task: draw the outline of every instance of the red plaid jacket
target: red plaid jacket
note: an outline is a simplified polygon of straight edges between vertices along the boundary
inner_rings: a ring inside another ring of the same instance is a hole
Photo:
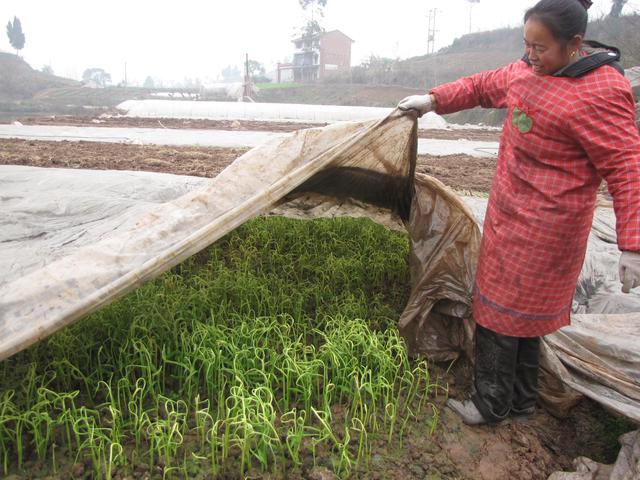
[[[548,334],[569,323],[571,306],[578,277],[583,263],[594,210],[597,189],[604,177],[614,198],[619,249],[640,252],[640,138],[635,123],[635,105],[629,82],[615,68],[604,65],[578,78],[535,75],[530,67],[522,60],[505,67],[465,78],[433,89],[438,113],[450,113],[478,106],[508,109],[500,144],[497,168],[490,196],[477,272],[473,311],[475,320],[484,327],[509,336],[530,337]]]

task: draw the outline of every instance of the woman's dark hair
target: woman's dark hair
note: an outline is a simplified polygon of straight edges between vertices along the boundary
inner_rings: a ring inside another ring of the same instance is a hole
[[[577,35],[585,35],[587,27],[588,17],[587,11],[592,3],[590,0],[541,0],[533,7],[525,13],[524,22],[534,17],[546,26],[557,40],[566,44]]]

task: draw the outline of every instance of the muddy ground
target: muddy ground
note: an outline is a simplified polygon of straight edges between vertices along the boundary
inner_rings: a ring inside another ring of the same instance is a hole
[[[126,170],[135,170],[207,177],[213,177],[248,149],[237,148],[185,147],[118,144],[90,142],[45,141],[10,139],[1,139],[0,144],[0,164],[26,165],[44,167]],[[485,193],[489,191],[496,163],[494,158],[476,158],[465,155],[452,155],[444,157],[419,156],[417,170],[435,177],[456,190],[463,192],[471,191]]]
[[[632,429],[628,423],[612,417],[591,401],[583,401],[566,419],[556,419],[540,409],[528,423],[509,421],[495,427],[468,427],[444,407],[444,395],[435,401],[440,416],[437,429],[431,435],[426,421],[417,423],[412,427],[401,448],[390,449],[383,440],[373,446],[370,468],[366,472],[354,473],[353,478],[380,479],[478,479],[482,480],[545,479],[555,470],[572,470],[572,458],[586,456],[608,463],[613,463],[618,451],[616,436]],[[82,142],[62,142],[15,140],[0,140],[0,164],[30,165],[38,167],[140,170],[207,177],[213,177],[247,149],[146,146]],[[417,169],[430,174],[459,191],[488,192],[495,167],[495,159],[480,159],[462,155],[445,157],[420,156]],[[461,361],[449,373],[445,368],[435,367],[435,372],[442,376],[441,385],[447,385],[449,395],[460,399],[468,392],[470,375],[465,362]],[[223,128],[221,122],[191,123],[173,119],[172,128]],[[309,470],[286,478],[334,478],[326,469]],[[138,124],[132,119],[119,120],[117,126],[149,126],[157,120],[145,120]],[[23,478],[43,478],[35,464],[27,476],[12,476],[15,480]],[[251,124],[232,125],[228,128],[254,128]],[[142,478],[156,478],[151,472],[142,472]],[[459,138],[460,131],[454,131],[449,138]],[[260,475],[251,478],[280,478]],[[63,478],[64,472],[49,478]]]
[[[6,164],[61,168],[78,168],[102,170],[127,170],[157,172],[206,177],[213,177],[248,149],[235,148],[147,146],[91,142],[47,141],[5,139],[0,141],[0,164]]]

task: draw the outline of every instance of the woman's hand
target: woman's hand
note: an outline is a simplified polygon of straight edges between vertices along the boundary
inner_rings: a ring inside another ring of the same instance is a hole
[[[398,105],[398,109],[405,111],[409,110],[413,110],[417,111],[420,117],[425,114],[435,109],[435,102],[433,96],[429,94],[423,95],[415,95],[409,96],[400,101]]]
[[[621,255],[619,265],[619,270],[620,280],[623,285],[622,290],[623,293],[629,293],[631,289],[640,286],[640,253],[625,251]]]

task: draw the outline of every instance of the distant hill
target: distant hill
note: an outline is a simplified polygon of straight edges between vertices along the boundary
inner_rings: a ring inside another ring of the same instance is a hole
[[[22,59],[14,54],[0,52],[0,101],[5,102],[24,100],[31,98],[36,94],[46,89],[79,86],[80,82],[48,74],[35,70]]]
[[[0,52],[0,121],[4,121],[16,119],[26,115],[82,115],[99,113],[106,111],[127,99],[148,98],[149,89],[112,87],[104,88],[84,88],[81,82],[44,73],[33,69],[25,60],[11,53]]]
[[[510,63],[522,57],[524,52],[523,43],[523,28],[519,27],[467,34],[457,39],[449,46],[442,49],[435,54],[416,57],[404,60],[388,62],[383,70],[374,65],[367,68],[355,67],[354,75],[363,83],[384,83],[416,88],[428,88],[485,70],[493,69]],[[626,69],[640,64],[640,15],[627,15],[619,18],[604,18],[595,20],[589,23],[586,38],[621,48],[623,65]]]

